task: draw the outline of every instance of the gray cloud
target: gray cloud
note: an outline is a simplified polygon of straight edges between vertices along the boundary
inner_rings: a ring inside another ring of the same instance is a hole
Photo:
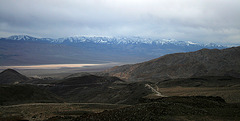
[[[212,42],[223,44],[240,44],[240,0],[167,0],[89,0],[20,0],[0,0],[0,36],[4,37],[15,34],[26,34],[41,37],[63,37],[77,35],[88,35],[111,36],[139,36],[163,38],[173,38],[179,40],[188,40],[205,43]]]

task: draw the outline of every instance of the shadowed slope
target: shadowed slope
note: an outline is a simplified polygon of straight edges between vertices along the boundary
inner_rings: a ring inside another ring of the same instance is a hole
[[[113,103],[130,104],[134,104],[138,103],[138,100],[143,97],[154,92],[150,91],[152,90],[145,87],[146,82],[132,83],[129,84],[116,77],[103,76],[89,75],[85,75],[87,76],[74,77],[65,79],[48,88],[51,92],[56,94],[65,99],[65,101],[69,102],[100,103]]]
[[[43,89],[36,87],[38,86],[26,85],[0,85],[0,105],[5,105],[20,104],[25,103],[48,102],[62,102],[58,97],[47,91]]]
[[[8,69],[4,70],[4,71],[0,73],[0,84],[10,84],[19,83],[29,80],[29,78],[27,78],[27,77],[12,69]]]

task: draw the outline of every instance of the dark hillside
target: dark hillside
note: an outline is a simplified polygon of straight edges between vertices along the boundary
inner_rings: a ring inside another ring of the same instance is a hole
[[[203,49],[198,51],[185,53],[179,53],[166,55],[156,59],[141,63],[130,65],[126,65],[115,67],[105,71],[109,75],[118,77],[122,79],[131,80],[143,80],[156,81],[168,79],[184,78],[204,76],[232,76],[240,79],[240,47],[229,48],[220,50],[216,49]]]
[[[15,104],[30,103],[37,103],[54,102],[63,102],[58,97],[51,93],[43,89],[41,89],[38,87],[30,85],[0,85],[0,105],[11,105]]]
[[[30,79],[28,78],[27,77],[12,69],[7,69],[3,71],[0,73],[0,84],[11,84],[24,82]]]
[[[101,121],[109,120],[114,121],[138,121],[143,120],[150,121],[165,121],[178,120],[182,121],[187,120],[240,120],[240,106],[236,104],[228,104],[224,102],[224,100],[218,97],[210,97],[198,96],[196,97],[167,97],[156,100],[152,100],[147,103],[138,104],[136,105],[123,108],[106,111],[100,113],[96,113],[84,114],[76,118],[72,117],[54,117],[49,119],[48,121],[64,121],[73,120],[77,121],[84,120],[92,121],[96,120]]]
[[[78,84],[82,85],[86,84],[84,85],[96,84],[109,83],[118,81],[123,82],[122,80],[116,77],[111,77],[105,76],[107,77],[92,75],[85,75],[87,76],[74,77],[68,78],[63,80],[56,84],[63,85],[78,85]]]
[[[130,104],[134,104],[138,103],[138,100],[143,97],[153,93],[151,90],[145,87],[146,82],[136,83],[131,83],[129,84],[123,81],[116,77],[115,77],[89,75],[88,76],[74,77],[62,80],[54,85],[54,86],[47,87],[47,89],[64,99],[68,102],[72,102],[93,103],[115,103]]]
[[[240,78],[237,78],[229,76],[204,76],[202,77],[197,77],[187,78],[171,79],[157,82],[158,87],[166,88],[169,87],[202,87],[240,87]]]

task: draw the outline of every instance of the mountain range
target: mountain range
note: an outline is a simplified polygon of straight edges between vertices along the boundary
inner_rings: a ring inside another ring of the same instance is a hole
[[[56,43],[92,43],[111,44],[140,44],[165,45],[171,45],[169,44],[184,46],[191,46],[196,45],[194,46],[212,47],[223,47],[222,45],[218,45],[213,43],[207,44],[202,44],[196,43],[189,41],[178,41],[174,39],[153,39],[149,38],[133,37],[110,37],[92,36],[94,37],[78,36],[70,37],[54,39],[50,38],[39,38],[33,37],[26,35],[15,35],[5,38],[0,38],[1,39],[11,40],[26,41],[38,41]]]
[[[0,38],[0,65],[19,65],[42,64],[57,64],[90,63],[103,63],[110,62],[133,63],[140,62],[149,60],[164,55],[179,52],[186,52],[195,51],[203,48],[207,48],[211,49],[215,48],[220,49],[226,48],[225,46],[214,44],[213,43],[207,44],[200,44],[188,41],[179,41],[172,39],[156,39],[136,37],[93,37],[79,36],[63,38],[54,39],[50,38],[39,38],[33,37],[26,35],[17,35],[4,38]]]

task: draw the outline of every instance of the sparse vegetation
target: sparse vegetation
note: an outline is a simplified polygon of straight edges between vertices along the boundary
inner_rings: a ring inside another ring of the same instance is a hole
[[[0,106],[0,121],[4,121],[9,119],[9,121],[14,121],[16,118],[16,121],[26,119],[24,120],[34,121],[45,120],[49,118],[57,116],[76,117],[80,115],[91,113],[97,113],[101,112],[105,110],[110,110],[118,108],[122,108],[128,106],[128,105],[113,104],[93,103],[31,103],[27,104],[23,104],[6,106]]]
[[[77,117],[54,117],[49,119],[48,121],[77,121],[93,121],[97,120],[102,121],[108,120],[121,121],[128,121],[151,120],[155,121],[164,120],[206,120],[240,120],[240,105],[236,104],[228,104],[224,102],[224,100],[219,97],[207,97],[201,96],[203,97],[197,96],[199,97],[167,97],[155,100],[148,100],[144,103],[139,104],[123,108],[105,111],[100,113],[93,113],[83,114]]]
[[[59,98],[55,95],[44,89],[40,89],[39,87],[31,85],[0,85],[0,105],[10,105],[28,103],[32,103],[37,102],[39,103],[62,102],[60,98]]]

